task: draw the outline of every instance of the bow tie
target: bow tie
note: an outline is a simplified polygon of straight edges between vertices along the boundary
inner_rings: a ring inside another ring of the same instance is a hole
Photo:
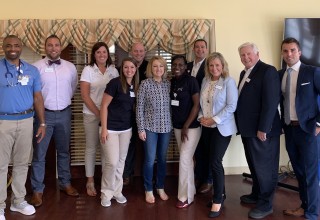
[[[55,61],[49,60],[48,61],[49,66],[52,66],[50,65],[55,64],[60,65],[61,64],[61,60],[60,59],[56,60],[53,60]]]

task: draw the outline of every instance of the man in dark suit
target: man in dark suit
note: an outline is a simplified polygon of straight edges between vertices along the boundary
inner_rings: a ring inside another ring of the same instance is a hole
[[[259,60],[259,52],[257,46],[252,43],[244,43],[239,48],[239,54],[242,62],[246,69],[241,72],[239,84],[239,95],[236,113],[236,118],[238,130],[241,135],[247,161],[252,177],[253,184],[251,193],[240,197],[241,203],[256,204],[255,208],[251,209],[249,213],[250,218],[258,219],[263,218],[273,212],[272,202],[278,178],[279,157],[281,125],[278,109],[280,98],[280,81],[276,68]]]
[[[305,218],[314,220],[318,219],[319,201],[319,196],[318,192],[319,188],[318,165],[318,150],[317,145],[319,141],[320,123],[320,112],[318,106],[317,99],[320,93],[320,68],[303,64],[300,60],[301,52],[299,42],[293,38],[286,38],[281,45],[281,51],[283,58],[287,65],[285,68],[279,71],[280,75],[282,95],[281,100],[281,109],[283,126],[285,134],[286,148],[299,185],[299,193],[301,201],[301,206],[293,210],[284,210],[284,215],[305,216]]]
[[[212,176],[211,172],[209,168],[209,149],[205,148],[206,145],[201,144],[202,140],[201,138],[195,152],[195,174],[196,182],[195,180],[196,187],[199,193],[205,193],[209,192],[212,188]],[[208,53],[207,42],[203,39],[198,39],[194,42],[194,46],[193,50],[195,58],[194,61],[187,63],[187,72],[196,78],[200,89],[201,87],[202,81],[205,75],[205,60]]]

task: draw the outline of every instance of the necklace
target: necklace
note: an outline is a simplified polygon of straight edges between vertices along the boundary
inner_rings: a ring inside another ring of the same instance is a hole
[[[215,89],[216,86],[218,81],[210,81],[209,84],[207,98],[207,103],[210,103],[210,100],[212,100]]]

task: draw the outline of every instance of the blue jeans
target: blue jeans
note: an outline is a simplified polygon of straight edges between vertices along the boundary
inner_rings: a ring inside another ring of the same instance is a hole
[[[143,175],[144,175],[144,185],[146,191],[153,191],[153,186],[152,182],[153,174],[153,170],[156,154],[157,156],[157,166],[156,189],[164,189],[164,182],[166,174],[166,161],[167,151],[169,143],[171,136],[171,132],[165,133],[156,133],[146,130],[146,140],[144,143],[144,147],[145,155]]]
[[[70,172],[70,156],[69,147],[70,143],[71,123],[71,109],[69,108],[61,112],[53,112],[45,111],[45,117],[47,126],[46,130],[46,134],[43,140],[39,143],[35,143],[34,146],[33,156],[31,170],[31,180],[32,190],[35,192],[43,192],[45,185],[44,186],[45,166],[45,159],[49,144],[52,136],[53,136],[57,154],[57,165],[59,186],[64,187],[70,184],[71,175]],[[39,122],[36,117],[35,124],[35,128],[38,128]],[[34,129],[35,131],[38,129]]]

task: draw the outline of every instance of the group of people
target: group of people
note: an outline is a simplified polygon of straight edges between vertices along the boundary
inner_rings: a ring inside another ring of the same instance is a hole
[[[228,63],[221,53],[215,52],[208,55],[207,42],[201,38],[194,42],[195,61],[188,63],[184,55],[174,55],[171,60],[172,78],[168,78],[167,63],[161,56],[153,56],[148,63],[145,59],[145,49],[142,43],[132,44],[131,57],[125,58],[118,69],[113,65],[107,44],[98,41],[92,48],[90,64],[83,69],[80,80],[81,96],[83,100],[83,115],[86,139],[85,168],[87,180],[86,189],[89,196],[97,196],[94,180],[96,151],[100,148],[102,169],[101,188],[101,206],[110,207],[113,198],[119,203],[126,203],[127,199],[122,193],[123,185],[129,184],[133,171],[137,136],[142,141],[145,155],[143,166],[145,197],[146,203],[155,203],[154,188],[162,201],[170,198],[165,192],[166,156],[173,128],[180,154],[177,208],[186,208],[193,203],[196,192],[205,193],[213,189],[212,200],[208,203],[209,217],[214,218],[221,214],[226,196],[224,177],[223,158],[233,135],[240,133],[253,182],[251,193],[240,197],[241,202],[256,205],[249,212],[248,216],[257,220],[273,213],[272,202],[278,179],[280,136],[284,130],[287,150],[298,181],[301,204],[300,208],[284,210],[284,214],[312,219],[318,219],[318,134],[320,130],[320,114],[317,102],[320,91],[320,68],[306,65],[300,62],[301,53],[299,43],[295,38],[286,38],[281,45],[281,53],[287,66],[280,71],[260,60],[258,47],[253,43],[244,43],[237,49],[245,69],[240,74],[239,85],[229,74]],[[21,41],[16,35],[8,35],[3,42],[4,58],[0,60],[0,142],[2,147],[0,157],[0,175],[6,175],[11,157],[13,164],[12,196],[10,210],[29,215],[35,214],[35,208],[42,205],[43,199],[46,151],[53,136],[57,153],[57,171],[60,190],[71,196],[79,196],[78,192],[71,184],[69,144],[71,125],[71,100],[78,84],[76,68],[73,64],[60,58],[61,50],[61,40],[55,35],[48,36],[45,43],[46,57],[32,65],[20,59],[22,47]],[[30,204],[25,201],[25,183],[27,176],[29,155],[34,145],[31,169],[31,184],[33,192]],[[0,220],[4,220],[5,201],[7,196],[5,177],[0,182]],[[153,181],[155,159],[157,172]],[[281,117],[277,110],[280,103]]]

